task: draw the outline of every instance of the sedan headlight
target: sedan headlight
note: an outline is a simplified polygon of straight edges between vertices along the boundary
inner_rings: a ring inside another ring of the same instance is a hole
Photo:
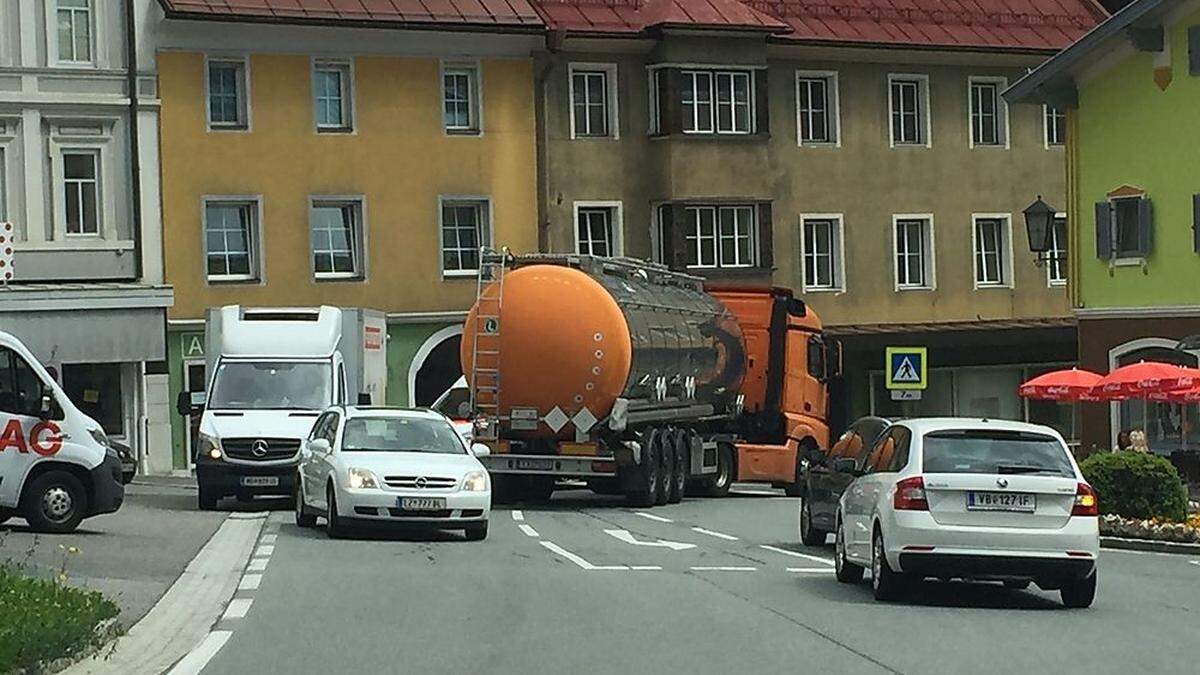
[[[353,489],[378,488],[378,483],[374,474],[368,470],[356,468],[350,468],[347,472],[347,486]]]
[[[201,457],[213,460],[220,460],[223,455],[218,439],[202,433],[198,435],[198,441],[197,458]]]
[[[466,475],[463,482],[463,488],[465,491],[478,492],[488,491],[488,477],[486,472],[482,471],[473,471]]]

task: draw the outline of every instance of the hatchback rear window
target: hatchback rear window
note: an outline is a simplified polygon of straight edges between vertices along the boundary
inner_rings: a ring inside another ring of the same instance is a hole
[[[1041,474],[1074,477],[1074,471],[1063,445],[1054,437],[1034,433],[985,430],[936,431],[925,435],[923,442],[923,471],[929,473]]]

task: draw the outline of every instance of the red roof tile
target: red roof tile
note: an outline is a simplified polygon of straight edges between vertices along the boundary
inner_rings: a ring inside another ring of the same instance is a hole
[[[501,27],[521,26],[537,29],[544,25],[528,0],[160,0],[169,16],[179,18],[196,18],[262,20],[303,23],[310,22],[337,22],[388,25],[404,24],[427,25],[487,25]]]

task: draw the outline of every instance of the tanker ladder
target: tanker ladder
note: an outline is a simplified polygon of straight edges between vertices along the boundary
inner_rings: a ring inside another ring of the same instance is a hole
[[[469,380],[469,390],[471,394],[471,409],[482,416],[488,422],[475,432],[480,439],[494,440],[498,435],[500,410],[500,339],[503,286],[506,264],[511,255],[506,246],[498,252],[487,248],[481,248],[480,255],[477,288],[475,325],[471,328],[473,332],[471,370]]]

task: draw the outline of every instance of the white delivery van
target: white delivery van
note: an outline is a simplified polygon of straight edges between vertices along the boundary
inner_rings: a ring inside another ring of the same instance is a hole
[[[209,379],[195,456],[199,508],[214,509],[221,498],[232,495],[247,501],[257,495],[293,495],[300,446],[321,411],[333,404],[384,404],[386,381],[386,318],[379,311],[324,306],[317,308],[252,308],[233,305],[209,310],[206,317],[206,350]],[[177,404],[181,414],[194,414],[189,394],[183,391]]]
[[[74,531],[84,518],[118,510],[124,498],[121,461],[98,422],[82,413],[20,341],[10,334],[0,331],[0,523],[15,515],[25,518],[32,529],[41,532],[62,533]]]

